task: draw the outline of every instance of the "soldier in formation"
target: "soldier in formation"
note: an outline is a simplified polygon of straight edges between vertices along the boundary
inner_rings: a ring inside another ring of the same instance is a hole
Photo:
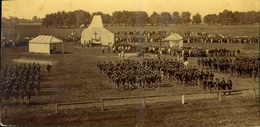
[[[196,68],[191,66],[185,67],[183,64],[176,60],[170,59],[161,59],[163,60],[155,59],[151,59],[139,61],[137,60],[124,59],[126,60],[121,60],[113,62],[111,61],[108,62],[104,61],[98,61],[97,66],[102,74],[112,82],[112,87],[116,89],[121,89],[119,88],[125,89],[129,89],[137,87],[138,88],[144,88],[145,86],[154,88],[160,85],[162,81],[166,80],[173,81],[179,84],[188,85],[195,85],[203,87],[204,90],[210,90],[215,87],[214,79],[214,75],[212,71],[211,72],[202,70],[200,71]]]
[[[5,104],[9,104],[11,99],[13,100],[13,104],[24,103],[29,104],[32,95],[36,95],[37,96],[39,94],[41,78],[40,76],[41,68],[41,67],[38,62],[38,64],[33,63],[33,64],[27,63],[29,64],[21,64],[13,66],[14,65],[7,65],[1,66],[1,96],[5,98]]]
[[[202,58],[198,58],[197,63],[200,66],[204,69],[211,70],[213,70],[213,72],[227,73],[231,75],[232,76],[236,75],[236,77],[249,78],[254,78],[254,82],[258,76],[259,69],[258,64],[259,66],[259,61],[257,57],[241,56],[237,56],[233,61],[231,57],[212,57]]]

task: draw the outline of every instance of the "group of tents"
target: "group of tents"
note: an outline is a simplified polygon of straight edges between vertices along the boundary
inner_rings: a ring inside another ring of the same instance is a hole
[[[94,16],[92,21],[89,27],[83,30],[81,34],[81,39],[80,41],[81,45],[86,45],[90,43],[93,44],[99,44],[107,46],[111,46],[115,43],[114,34],[106,29],[105,29],[103,25],[101,16],[99,15],[95,15],[97,16]],[[53,53],[53,50],[61,49],[61,53],[65,53],[64,52],[63,40],[51,35],[40,35],[29,41],[29,52],[32,53],[42,53],[49,54]],[[169,41],[169,45],[170,47],[177,46],[182,47],[183,45],[183,38],[179,35],[175,33],[165,38],[165,41]]]

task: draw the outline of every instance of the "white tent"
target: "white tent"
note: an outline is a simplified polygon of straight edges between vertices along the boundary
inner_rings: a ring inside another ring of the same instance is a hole
[[[81,36],[81,43],[82,45],[86,45],[88,43],[100,44],[105,45],[112,45],[114,42],[114,34],[109,31],[103,27],[103,25],[102,20],[100,15],[95,15],[97,16],[94,16],[92,21],[89,27],[83,30]]]
[[[40,35],[36,37],[29,41],[29,53],[42,53],[51,54],[51,51],[52,47],[56,46],[57,44],[61,44],[62,48],[62,54],[64,53],[63,49],[64,45],[63,47],[63,41],[51,35]]]
[[[169,46],[172,47],[174,46],[183,47],[183,37],[178,34],[174,33],[165,38],[165,41],[169,41]]]

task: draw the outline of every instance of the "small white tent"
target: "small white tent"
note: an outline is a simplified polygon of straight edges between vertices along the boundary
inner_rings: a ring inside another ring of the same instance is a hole
[[[58,45],[56,44],[61,44],[62,46],[62,55],[64,52],[63,45],[63,41],[51,35],[40,35],[36,37],[29,41],[29,53],[42,53],[51,54],[51,51],[52,47]]]
[[[183,47],[183,37],[178,34],[174,33],[165,38],[165,41],[169,41],[169,46],[172,47],[174,46]]]
[[[97,16],[94,16],[92,21],[89,27],[83,30],[81,36],[81,43],[82,45],[86,45],[88,43],[100,44],[105,45],[112,45],[114,42],[114,34],[109,31],[103,27],[103,25],[102,20],[100,15],[95,15]]]

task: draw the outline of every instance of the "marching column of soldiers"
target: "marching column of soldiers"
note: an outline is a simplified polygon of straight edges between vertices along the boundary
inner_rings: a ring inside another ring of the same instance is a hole
[[[213,70],[214,72],[229,73],[233,76],[236,75],[237,77],[241,77],[246,78],[244,77],[250,78],[254,77],[254,82],[258,75],[259,69],[258,64],[259,66],[259,61],[257,57],[239,56],[234,59],[236,60],[232,60],[231,57],[216,57],[202,58],[198,58],[197,62],[198,66],[203,68]]]
[[[207,90],[212,90],[212,88],[220,90],[225,90],[228,85],[226,82],[220,82],[218,78],[214,82],[214,76],[213,72],[205,71],[201,70],[200,72],[197,68],[190,66],[186,67],[186,66],[176,60],[170,59],[165,59],[161,60],[157,59],[151,59],[139,61],[137,60],[124,59],[126,60],[121,60],[113,62],[111,61],[107,62],[103,61],[104,62],[98,61],[97,66],[102,74],[112,82],[112,87],[117,90],[121,88],[122,89],[142,88],[146,87],[153,88],[157,87],[161,84],[163,80],[175,81],[179,84],[188,85],[196,85],[202,87],[204,91]],[[230,88],[232,90],[232,84]]]
[[[41,79],[40,73],[41,71],[41,66],[38,64],[40,63],[36,64],[35,63],[31,64],[27,64],[21,64],[13,66],[14,65],[7,65],[1,66],[1,87],[0,85],[1,91],[1,95],[5,100],[5,104],[10,104],[10,99],[14,100],[13,101],[13,104],[24,104],[24,103],[28,105],[30,104],[30,100],[33,95],[37,95],[39,94]]]

